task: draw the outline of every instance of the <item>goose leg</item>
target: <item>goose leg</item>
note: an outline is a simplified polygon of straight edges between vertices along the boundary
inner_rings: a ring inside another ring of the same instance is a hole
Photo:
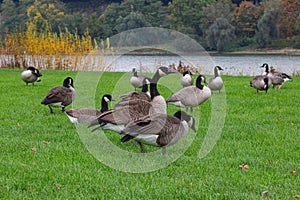
[[[62,112],[65,112],[65,107],[62,107]]]
[[[165,155],[166,153],[166,147],[164,147],[166,146],[162,147],[162,154]]]
[[[143,144],[140,142],[136,140],[133,142],[140,147],[141,153],[146,153],[146,151]]]
[[[53,114],[54,113],[53,110],[49,104],[48,106],[50,110],[50,113]]]

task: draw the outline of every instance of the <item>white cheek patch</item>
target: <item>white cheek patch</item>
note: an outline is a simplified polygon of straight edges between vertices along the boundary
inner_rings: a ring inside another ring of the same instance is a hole
[[[104,97],[104,100],[107,102],[111,101],[106,97]]]
[[[167,75],[160,69],[158,70],[160,77]]]
[[[191,116],[191,118],[188,123],[189,127],[193,127],[192,126],[194,122],[193,118]]]

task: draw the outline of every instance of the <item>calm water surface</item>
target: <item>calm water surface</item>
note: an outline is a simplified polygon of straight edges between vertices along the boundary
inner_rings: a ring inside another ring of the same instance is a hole
[[[131,71],[133,67],[137,68],[138,70],[143,72],[147,71],[151,72],[155,71],[156,67],[161,66],[167,66],[174,63],[177,67],[180,59],[185,65],[191,65],[200,69],[200,72],[206,74],[212,74],[214,66],[218,65],[224,68],[223,74],[232,75],[251,75],[249,76],[260,74],[265,70],[259,67],[264,63],[268,63],[269,65],[274,67],[278,70],[284,71],[289,74],[292,74],[300,70],[300,56],[290,55],[233,55],[202,56],[192,55],[188,56],[166,55],[123,55],[121,56],[116,56],[113,60],[111,66],[114,71]]]

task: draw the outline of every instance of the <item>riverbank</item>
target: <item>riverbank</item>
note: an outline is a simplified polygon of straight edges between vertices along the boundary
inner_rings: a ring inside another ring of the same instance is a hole
[[[293,55],[300,56],[300,49],[285,48],[281,49],[267,48],[263,48],[265,49],[252,49],[236,51],[228,51],[224,52],[212,51],[192,52],[181,52],[177,54],[189,54],[194,55],[199,54],[220,55]],[[175,53],[158,49],[148,49],[150,48],[145,49],[141,48],[142,49],[137,49],[132,51],[122,50],[117,51],[116,53],[118,54],[139,55],[170,55],[175,54]]]
[[[299,55],[300,57],[300,49],[296,49],[288,48],[279,49],[265,48],[266,49],[261,49],[245,50],[239,51],[225,52],[219,53],[221,52],[207,52],[211,55],[219,55],[217,54],[226,55]]]

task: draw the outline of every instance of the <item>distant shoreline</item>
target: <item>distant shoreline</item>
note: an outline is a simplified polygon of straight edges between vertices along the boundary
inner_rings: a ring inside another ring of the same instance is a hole
[[[213,51],[193,52],[183,52],[181,53],[184,54],[206,54],[218,56],[219,55],[291,55],[300,56],[300,49],[285,48],[281,49],[275,49],[269,48],[267,49],[259,49],[247,50],[235,51],[221,52]],[[140,50],[136,50],[127,52],[117,52],[117,54],[121,54],[138,55],[168,55],[172,54],[172,52],[162,51],[155,49],[148,49],[144,50],[142,49],[138,49]],[[181,52],[177,52],[180,54]]]

